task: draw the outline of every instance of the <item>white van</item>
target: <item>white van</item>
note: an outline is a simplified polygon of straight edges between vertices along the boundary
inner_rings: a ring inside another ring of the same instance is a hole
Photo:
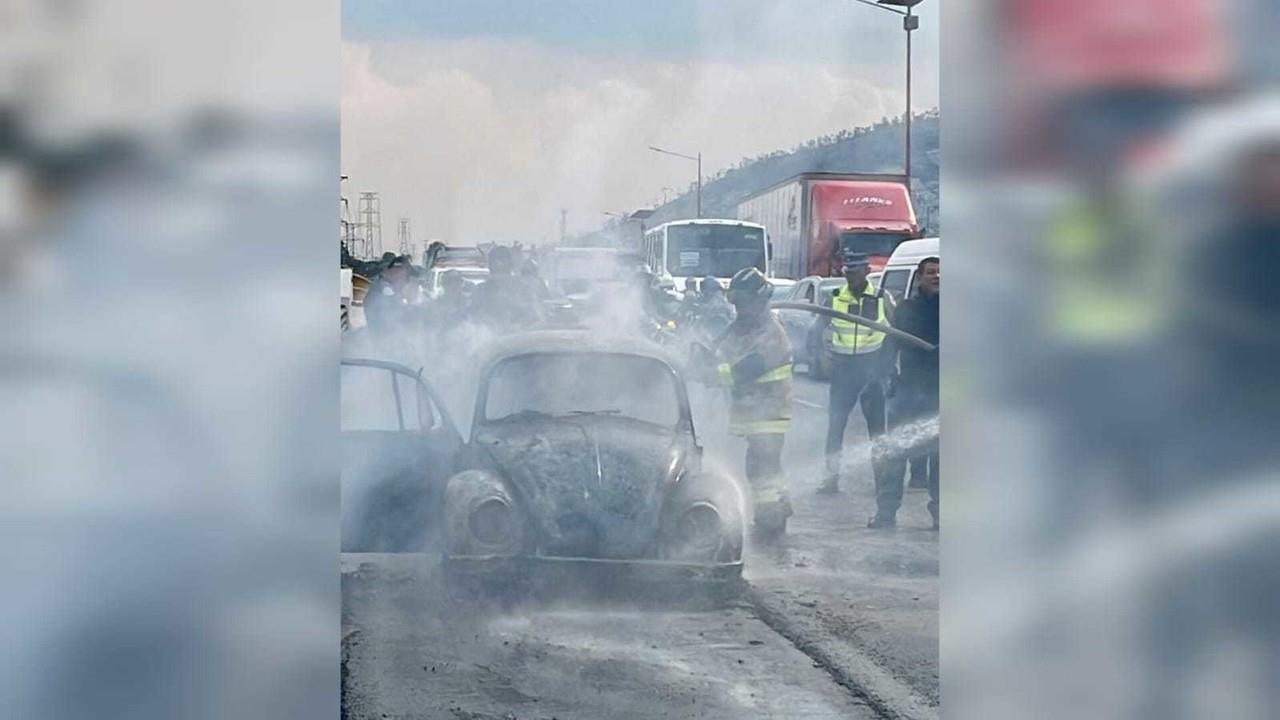
[[[935,237],[906,241],[900,244],[893,252],[886,264],[880,278],[880,287],[892,295],[893,299],[899,303],[913,295],[915,291],[914,273],[919,262],[928,256],[939,257],[939,238]]]

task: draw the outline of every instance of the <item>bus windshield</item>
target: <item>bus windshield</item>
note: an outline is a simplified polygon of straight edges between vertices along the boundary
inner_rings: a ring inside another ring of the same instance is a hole
[[[709,275],[722,278],[731,277],[739,270],[748,267],[755,267],[762,272],[766,272],[766,245],[762,228],[733,225],[709,225],[675,225],[667,229],[667,245],[666,262],[668,272],[674,277],[699,277]]]

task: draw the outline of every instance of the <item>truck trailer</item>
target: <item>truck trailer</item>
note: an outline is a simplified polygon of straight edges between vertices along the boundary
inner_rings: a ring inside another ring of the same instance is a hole
[[[904,176],[880,174],[803,173],[746,198],[737,206],[737,219],[763,225],[772,244],[772,269],[775,277],[797,279],[811,276],[830,277],[840,274],[840,257],[844,251],[870,255],[872,271],[881,269],[899,243],[919,236],[919,228]]]

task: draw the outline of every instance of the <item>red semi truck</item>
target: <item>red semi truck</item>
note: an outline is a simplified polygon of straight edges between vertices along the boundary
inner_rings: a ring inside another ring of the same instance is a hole
[[[737,206],[737,219],[764,225],[772,245],[772,267],[775,277],[797,279],[815,275],[825,277],[839,275],[841,253],[847,250],[870,255],[873,270],[880,270],[899,243],[919,236],[919,228],[904,176],[836,173],[804,173],[747,198]]]

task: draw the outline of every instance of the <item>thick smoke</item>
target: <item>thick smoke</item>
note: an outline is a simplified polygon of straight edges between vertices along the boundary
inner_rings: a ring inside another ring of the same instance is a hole
[[[708,6],[695,22],[705,41],[687,55],[551,47],[528,39],[479,36],[459,39],[425,36],[384,41],[347,40],[343,50],[343,168],[358,189],[380,191],[387,217],[411,217],[416,238],[434,237],[458,244],[517,240],[546,243],[558,238],[560,208],[568,208],[570,233],[599,226],[602,211],[618,212],[654,204],[664,186],[683,190],[694,180],[693,164],[648,152],[650,144],[704,154],[706,175],[758,154],[791,147],[811,138],[902,114],[900,46],[896,35],[878,30],[893,27],[892,16],[867,9],[865,15],[840,3],[808,3],[809,9],[789,3],[768,3],[738,12]],[[920,109],[936,105],[936,88],[924,72],[913,98]],[[933,46],[918,36],[916,62],[926,68]]]

